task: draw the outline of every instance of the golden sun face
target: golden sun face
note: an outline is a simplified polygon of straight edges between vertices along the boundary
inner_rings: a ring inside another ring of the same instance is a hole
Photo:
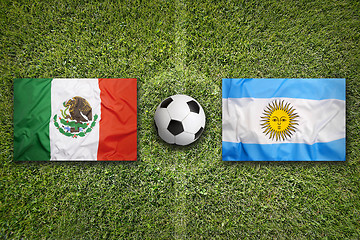
[[[275,100],[268,105],[264,111],[263,116],[261,116],[261,121],[262,121],[261,125],[264,130],[265,135],[269,135],[269,139],[279,141],[287,139],[292,137],[296,130],[295,125],[298,125],[297,121],[298,115],[295,110],[290,104],[280,100]]]

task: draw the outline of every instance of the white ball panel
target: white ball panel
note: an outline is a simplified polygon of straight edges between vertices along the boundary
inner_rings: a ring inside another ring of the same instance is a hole
[[[183,121],[182,124],[183,122],[184,131],[195,134],[200,128],[201,127],[205,127],[202,125],[203,121],[202,121],[204,117],[202,115],[194,113],[191,112]]]
[[[191,97],[186,95],[176,94],[178,95],[174,95],[170,97],[175,101],[187,102],[188,101],[195,100]]]
[[[167,109],[158,107],[155,113],[155,117],[154,115],[155,122],[158,128],[159,129],[163,128],[166,129],[171,119],[169,114],[167,110]]]
[[[175,142],[175,138],[174,135],[170,133],[167,129],[161,128],[162,129],[158,129],[158,133],[161,138],[162,139],[166,142],[172,144],[176,143]]]
[[[195,141],[195,135],[187,132],[182,132],[182,133],[176,136],[175,137],[175,143],[178,145],[182,145],[182,146],[190,144]]]
[[[174,101],[167,107],[171,119],[176,120],[182,121],[190,112],[190,110],[188,106],[185,101],[179,100],[175,100],[174,98]]]
[[[205,128],[206,120],[206,116],[204,111],[202,107],[200,109],[200,113],[199,114],[201,118],[201,125],[204,129]]]

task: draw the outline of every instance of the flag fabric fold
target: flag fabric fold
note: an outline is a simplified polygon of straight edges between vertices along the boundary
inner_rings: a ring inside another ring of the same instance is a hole
[[[53,160],[57,161],[106,160],[120,160],[134,161],[137,157],[137,79],[103,79],[14,79],[14,161],[22,161]]]
[[[223,91],[222,102],[222,123],[223,127],[222,142],[222,157],[224,161],[345,161],[345,79],[223,79],[222,84]]]

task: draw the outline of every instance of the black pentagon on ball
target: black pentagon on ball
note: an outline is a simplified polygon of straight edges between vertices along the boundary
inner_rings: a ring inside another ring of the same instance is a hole
[[[202,126],[197,133],[195,135],[195,140],[199,138],[199,137],[202,133],[204,129]]]
[[[192,100],[188,102],[187,103],[191,112],[198,113],[200,112],[200,106],[193,100]]]
[[[163,108],[167,108],[168,106],[168,105],[174,100],[170,97],[166,99],[161,103],[160,107]]]
[[[183,126],[181,122],[176,120],[171,120],[167,128],[169,132],[170,132],[175,136],[183,132],[184,130]]]

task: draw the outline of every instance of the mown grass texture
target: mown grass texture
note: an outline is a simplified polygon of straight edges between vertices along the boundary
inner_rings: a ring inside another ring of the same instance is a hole
[[[359,3],[351,0],[333,1],[189,1],[185,0],[163,1],[71,1],[61,0],[53,3],[46,1],[0,1],[1,22],[0,45],[1,142],[0,151],[1,178],[0,211],[0,234],[1,238],[58,239],[144,239],[184,239],[191,238],[210,239],[276,238],[281,239],[345,238],[356,239],[360,237],[360,221],[359,100],[360,96]],[[13,163],[12,79],[25,77],[65,77],[70,78],[129,77],[138,79],[138,162],[132,163]],[[343,163],[225,163],[221,161],[221,79],[226,77],[290,78],[347,78],[347,161]],[[181,148],[167,145],[157,137],[153,124],[153,116],[156,106],[166,97],[176,93],[189,95],[201,102],[207,116],[206,129],[197,143]]]

